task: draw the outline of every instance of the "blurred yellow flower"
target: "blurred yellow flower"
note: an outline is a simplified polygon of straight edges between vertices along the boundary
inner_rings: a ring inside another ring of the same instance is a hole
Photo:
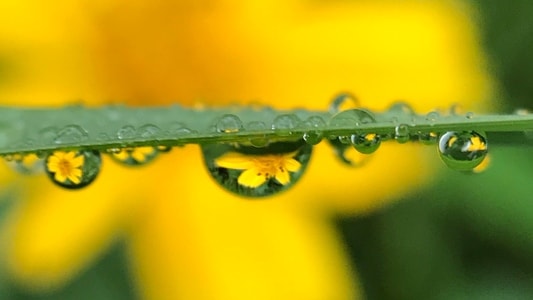
[[[290,177],[289,172],[296,172],[301,169],[301,164],[293,158],[298,151],[290,153],[282,154],[252,155],[247,155],[234,152],[227,153],[215,159],[215,164],[220,167],[239,170],[245,170],[238,176],[238,183],[246,187],[254,188],[258,187],[266,182],[271,178],[273,178],[282,185],[287,185],[290,181]]]
[[[165,1],[70,1],[59,4],[28,0],[1,1],[0,60],[9,62],[10,70],[3,78],[0,102],[15,105],[60,105],[79,97],[92,106],[115,101],[141,105],[172,103],[217,105],[252,100],[283,108],[326,109],[329,97],[339,91],[354,90],[367,108],[381,110],[397,99],[405,99],[420,113],[457,102],[469,109],[483,108],[490,93],[490,80],[486,74],[467,6],[456,1],[313,1],[309,0]],[[357,299],[361,294],[355,271],[351,267],[342,243],[330,220],[334,214],[366,213],[395,199],[429,179],[437,155],[420,145],[385,143],[361,169],[348,168],[331,155],[331,150],[323,143],[314,148],[314,155],[303,179],[290,190],[267,201],[249,202],[227,193],[209,180],[197,147],[189,146],[173,151],[141,169],[129,169],[103,157],[104,168],[96,181],[80,192],[70,193],[50,184],[44,176],[18,178],[16,182],[33,188],[19,190],[20,200],[5,220],[1,240],[6,269],[19,283],[37,289],[61,287],[88,266],[120,236],[126,241],[131,267],[140,294],[146,299]],[[10,178],[7,171],[0,172],[5,186]]]

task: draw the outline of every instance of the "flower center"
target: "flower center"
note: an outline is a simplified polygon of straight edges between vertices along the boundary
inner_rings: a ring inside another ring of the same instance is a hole
[[[58,169],[59,171],[62,176],[68,176],[72,173],[73,169],[72,165],[71,164],[68,160],[62,159],[58,162]]]

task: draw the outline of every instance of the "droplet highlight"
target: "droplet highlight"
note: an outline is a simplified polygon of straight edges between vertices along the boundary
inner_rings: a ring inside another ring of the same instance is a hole
[[[45,160],[45,170],[53,182],[59,186],[69,189],[80,189],[92,183],[96,178],[101,168],[101,157],[99,151],[81,150],[69,150],[67,151],[55,151],[49,154]]]
[[[488,149],[486,137],[484,133],[475,131],[461,131],[463,132],[450,131],[442,135],[439,140],[438,150],[441,158],[446,165],[454,170],[465,171],[469,171],[477,167],[483,161],[487,154]]]
[[[381,139],[379,135],[371,133],[365,134],[355,134],[351,136],[351,142],[354,148],[361,153],[366,154],[371,154],[375,152],[379,147],[381,143]]]
[[[294,142],[280,142],[272,143],[265,147],[261,148],[250,146],[226,144],[213,144],[201,145],[205,163],[210,174],[224,189],[241,196],[253,198],[267,197],[289,189],[300,179],[307,167],[313,147],[302,140]]]

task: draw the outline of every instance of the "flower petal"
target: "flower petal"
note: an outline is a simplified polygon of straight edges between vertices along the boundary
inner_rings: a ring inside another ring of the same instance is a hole
[[[240,170],[248,169],[254,166],[253,156],[243,154],[235,152],[229,152],[215,159],[215,164],[220,167],[224,168]]]
[[[254,168],[253,168],[246,170],[241,173],[238,178],[238,183],[243,186],[251,188],[255,188],[261,185],[266,182],[266,178],[265,174],[258,174],[258,170]]]

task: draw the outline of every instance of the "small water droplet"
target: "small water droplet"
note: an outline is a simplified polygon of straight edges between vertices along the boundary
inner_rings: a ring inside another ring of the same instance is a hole
[[[395,134],[394,138],[395,138],[397,142],[401,143],[405,143],[409,141],[410,139],[410,130],[408,125],[406,124],[399,124],[399,125],[395,127]]]
[[[329,112],[333,114],[335,114],[342,111],[359,108],[361,106],[358,99],[353,95],[353,94],[345,92],[337,95],[333,98],[329,108]]]
[[[376,120],[372,113],[366,110],[362,109],[353,109],[349,110],[343,111],[334,116],[330,119],[329,123],[331,127],[339,128],[354,129],[362,124],[375,123]]]
[[[137,138],[138,137],[148,139],[156,139],[160,137],[162,132],[162,130],[157,126],[153,124],[147,124],[140,126],[136,131]]]
[[[119,152],[111,153],[111,157],[115,160],[125,165],[130,166],[138,166],[145,165],[154,160],[158,154],[158,150],[154,147],[148,146],[143,147],[132,147],[122,148]]]
[[[475,131],[463,131],[461,132],[451,131],[444,134],[440,137],[438,150],[441,158],[446,165],[454,170],[465,171],[470,171],[480,164],[484,159],[487,154],[488,149],[486,136],[484,133]]]
[[[439,119],[440,115],[438,112],[434,111],[431,112],[429,112],[426,116],[426,120],[431,124],[429,125],[434,125],[437,120]]]
[[[418,134],[419,140],[422,143],[426,145],[432,145],[437,143],[438,138],[438,134],[435,132],[422,132]]]
[[[371,133],[365,134],[355,134],[351,136],[351,142],[354,148],[358,151],[364,154],[371,154],[375,152],[379,147],[381,143],[381,139],[379,135]]]
[[[243,128],[243,124],[241,120],[235,115],[230,114],[226,114],[221,117],[218,120],[216,124],[216,130],[217,132],[226,133],[233,133],[241,131]]]
[[[167,153],[171,151],[172,149],[172,147],[171,146],[163,145],[158,145],[156,148],[158,152],[163,153]]]
[[[346,145],[350,145],[351,143],[351,136],[339,136],[338,139],[338,141],[342,144]]]
[[[257,131],[261,132],[267,130],[267,127],[265,123],[260,121],[253,121],[248,123],[247,123],[245,129],[249,132],[253,132]],[[264,147],[268,145],[269,141],[265,134],[260,136],[256,137],[254,137],[249,139],[250,144],[255,147]]]
[[[102,141],[108,141],[110,138],[108,134],[104,132],[102,132],[97,135],[97,140]]]
[[[127,125],[122,127],[117,131],[117,138],[122,140],[129,139],[134,139],[136,136],[136,128],[130,125]]]
[[[9,155],[9,157],[5,156],[4,158],[9,166],[10,167],[17,172],[26,175],[31,175],[40,173],[44,171],[42,161],[43,160],[33,153],[28,154],[19,154]]]
[[[311,145],[315,145],[321,142],[323,135],[322,131],[326,126],[326,122],[319,116],[312,116],[304,121],[304,126],[308,131],[304,133],[303,138],[307,143]]]
[[[299,126],[301,122],[299,118],[297,116],[293,114],[282,114],[284,115],[280,115],[275,118],[272,124],[272,130],[274,130],[277,135],[283,136],[287,136],[292,134],[294,129],[295,129]]]
[[[474,113],[472,112],[467,112],[465,116],[467,119],[472,119],[474,117]]]
[[[101,157],[99,151],[85,150],[74,150],[70,151],[54,151],[47,156],[45,160],[45,170],[46,172],[54,183],[62,187],[69,189],[78,189],[87,186],[96,179],[101,167]]]
[[[54,143],[59,144],[73,144],[82,142],[88,139],[88,134],[85,129],[78,125],[68,125],[58,131],[56,136],[54,139]]]
[[[283,142],[271,143],[267,147],[259,148],[251,146],[224,144],[202,144],[202,149],[205,163],[212,177],[225,189],[238,195],[253,198],[270,196],[289,189],[300,179],[308,164],[313,147],[300,140],[295,142]]]

